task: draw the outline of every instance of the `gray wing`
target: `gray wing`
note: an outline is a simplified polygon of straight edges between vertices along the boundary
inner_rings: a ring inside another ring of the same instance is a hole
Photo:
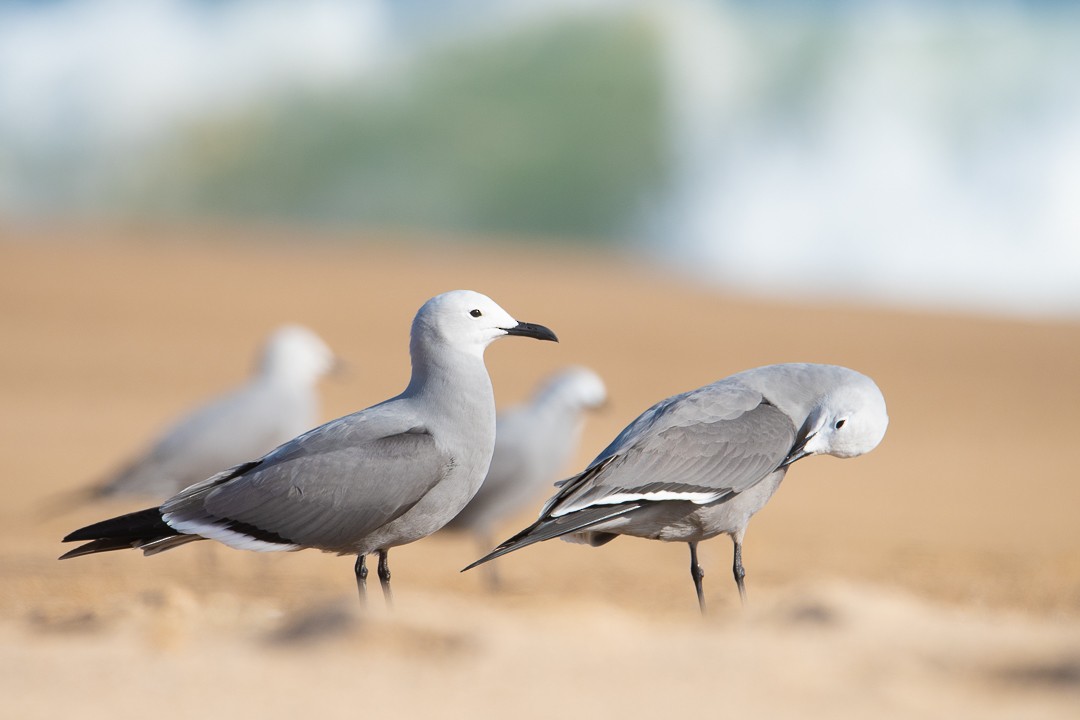
[[[736,384],[716,384],[660,402],[632,423],[584,472],[566,482],[560,492],[550,500],[541,515],[560,516],[594,506],[653,500],[685,500],[700,504],[717,501],[751,487],[778,468],[795,442],[796,430],[790,418],[755,391]]]
[[[259,461],[245,465],[189,488],[161,508],[171,526],[228,542],[218,530],[234,531],[265,541],[343,551],[373,531],[405,513],[445,476],[453,461],[449,455],[437,447],[434,438],[423,425],[384,411],[366,411],[325,424],[278,448]]]

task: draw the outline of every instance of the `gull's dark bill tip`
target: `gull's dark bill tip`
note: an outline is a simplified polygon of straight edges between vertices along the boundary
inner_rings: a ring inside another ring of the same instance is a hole
[[[542,325],[524,322],[519,322],[516,326],[504,330],[509,335],[515,335],[535,338],[536,339],[558,342],[558,338],[552,330]]]

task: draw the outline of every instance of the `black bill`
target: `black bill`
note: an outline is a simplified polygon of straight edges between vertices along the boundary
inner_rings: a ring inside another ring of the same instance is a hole
[[[530,323],[520,322],[512,328],[503,328],[508,335],[513,335],[529,337],[537,339],[558,342],[558,339],[552,330],[542,325]]]

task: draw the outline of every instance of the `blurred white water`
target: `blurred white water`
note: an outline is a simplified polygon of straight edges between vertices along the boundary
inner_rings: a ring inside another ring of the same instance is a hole
[[[149,145],[199,118],[232,113],[265,95],[295,88],[331,87],[371,71],[387,52],[381,4],[375,0],[311,0],[301,3],[284,0],[242,0],[218,2],[183,0],[54,0],[0,3],[0,210],[3,214],[90,212],[109,194],[110,175]]]
[[[592,22],[633,20],[656,37],[663,107],[640,112],[660,112],[666,159],[662,183],[646,175],[651,161],[588,170],[586,185],[640,171],[639,191],[620,194],[606,232],[721,286],[769,295],[812,296],[1042,316],[1080,317],[1080,13],[1068,3],[994,0],[968,3],[890,2],[725,2],[701,0],[593,0],[589,2],[450,0],[434,5],[417,1],[273,0],[57,0],[0,4],[0,217],[116,208],[116,165],[143,157],[143,149],[194,121],[232,115],[260,102],[291,103],[291,90],[348,95],[364,84],[409,87],[412,61],[453,43],[479,47],[529,26],[552,27],[587,14]],[[561,170],[542,164],[554,154],[539,146],[521,157],[539,163],[538,182],[556,182]],[[514,234],[513,217],[529,216],[531,224],[517,232],[544,231],[544,218],[521,210],[499,217],[499,233]],[[549,200],[549,234],[574,233],[557,204]],[[555,125],[564,115],[560,97],[552,94],[551,119],[538,118],[537,126]],[[498,117],[497,97],[487,95],[476,112]],[[342,187],[371,187],[340,169]],[[626,127],[625,107],[608,121],[613,129]],[[444,211],[443,215],[469,218],[474,206]],[[383,141],[372,136],[355,141],[360,149]],[[478,185],[472,196],[489,194],[488,185]],[[491,65],[505,63],[506,55],[491,55]],[[541,186],[536,196],[552,197],[549,186]],[[556,54],[535,60],[555,66]]]
[[[198,114],[227,112],[235,105],[282,86],[331,86],[370,70],[385,53],[385,24],[380,3],[370,0],[310,0],[300,3],[283,0],[241,0],[234,2],[193,2],[189,0],[95,0],[84,2],[13,3],[0,7],[0,136],[38,143],[77,134],[105,142],[155,132]]]
[[[1080,316],[1080,40],[1080,14],[1060,8],[991,3],[942,9],[928,4],[853,4],[783,19],[717,3],[687,2],[665,5],[657,15],[665,38],[669,118],[675,182],[656,226],[657,252],[709,280],[763,294],[843,298],[862,297],[886,302],[1041,315]]]

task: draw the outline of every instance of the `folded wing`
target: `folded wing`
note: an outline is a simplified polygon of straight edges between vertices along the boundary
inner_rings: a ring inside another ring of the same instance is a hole
[[[257,548],[251,541],[303,546],[344,551],[376,529],[405,513],[445,476],[453,461],[449,454],[437,447],[430,432],[421,424],[388,422],[385,415],[368,413],[342,418],[292,440],[232,477],[224,474],[188,489],[162,506],[163,517],[172,527],[240,547]]]

